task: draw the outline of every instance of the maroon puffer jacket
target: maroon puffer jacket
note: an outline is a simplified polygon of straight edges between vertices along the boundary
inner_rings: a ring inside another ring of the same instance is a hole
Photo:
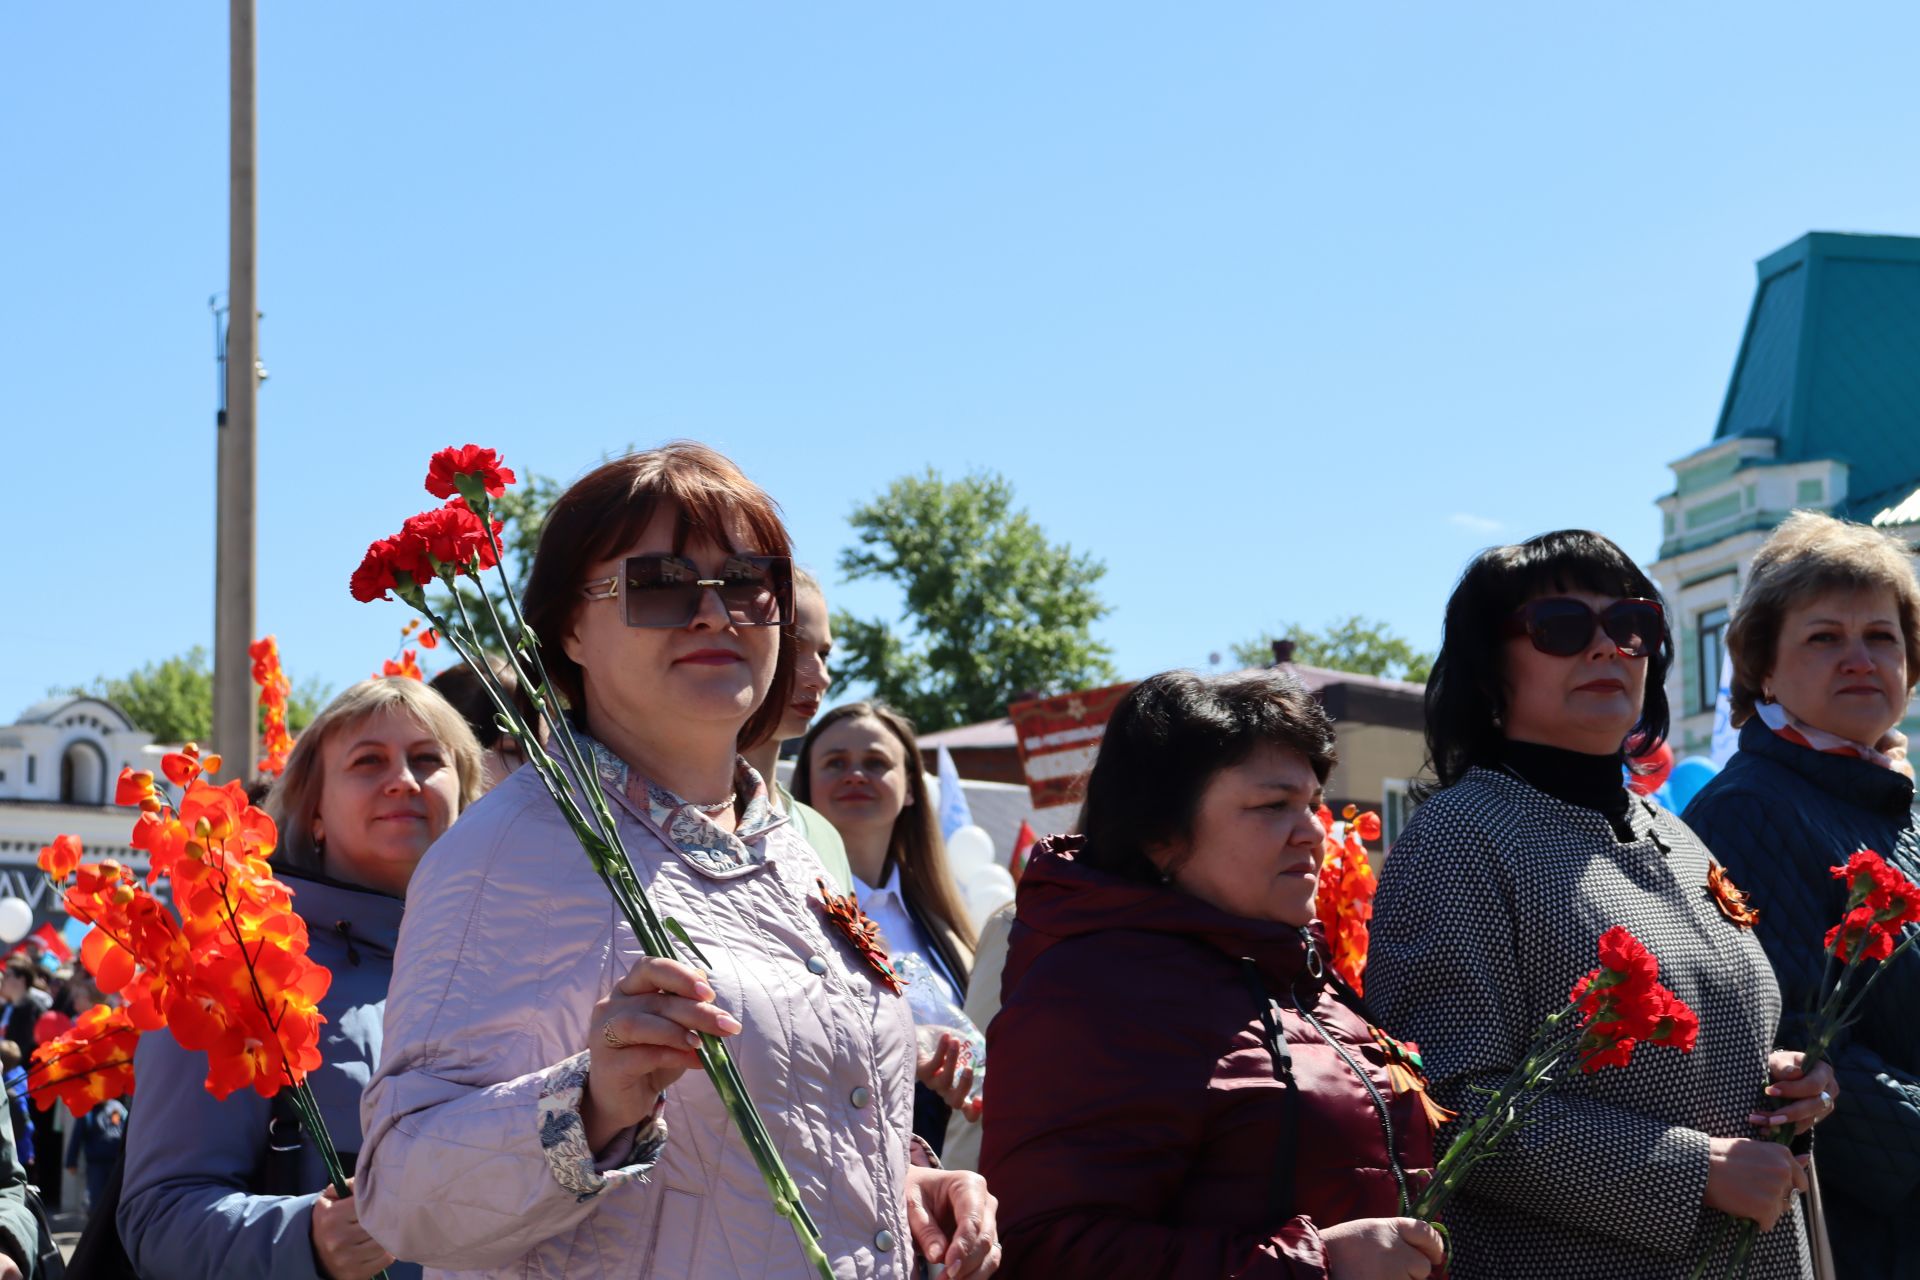
[[[1232,916],[1173,889],[1127,881],[1072,861],[1081,839],[1058,836],[1039,845],[1023,875],[1003,983],[1003,1007],[989,1029],[982,1171],[998,1200],[1005,1277],[1326,1277],[1320,1227],[1358,1218],[1399,1216],[1402,1172],[1431,1166],[1431,1135],[1414,1094],[1394,1095],[1369,1025],[1309,973],[1307,938],[1296,928]],[[1278,1080],[1243,957],[1251,958],[1278,1006],[1298,1093],[1290,1105]],[[1294,1154],[1291,1182],[1275,1188],[1276,1165],[1290,1145]]]

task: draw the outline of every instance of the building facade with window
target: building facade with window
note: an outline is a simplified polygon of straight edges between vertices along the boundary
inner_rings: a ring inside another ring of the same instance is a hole
[[[1652,571],[1668,601],[1677,651],[1668,690],[1673,712],[1672,744],[1678,756],[1709,754],[1724,657],[1723,637],[1753,556],[1772,529],[1793,510],[1809,509],[1875,525],[1920,551],[1920,238],[1812,233],[1758,262],[1758,284],[1729,387],[1711,443],[1671,464],[1676,487],[1658,500],[1663,523],[1661,550]],[[1909,708],[1908,733],[1920,727],[1920,702]]]
[[[0,727],[0,898],[19,896],[34,910],[36,924],[51,921],[58,927],[67,917],[37,861],[40,850],[61,833],[80,837],[87,859],[113,858],[141,870],[146,856],[126,846],[136,812],[112,805],[118,774],[126,767],[158,771],[160,749],[115,706],[97,698],[68,696],[49,699],[26,710],[14,724]]]

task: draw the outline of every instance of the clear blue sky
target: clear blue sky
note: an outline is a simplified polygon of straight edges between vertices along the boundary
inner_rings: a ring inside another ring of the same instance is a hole
[[[728,450],[784,503],[804,559],[830,571],[852,506],[909,469],[1001,469],[1052,536],[1104,557],[1112,615],[1097,628],[1129,676],[1189,664],[1280,621],[1365,612],[1432,646],[1450,583],[1477,547],[1561,525],[1591,525],[1651,559],[1669,463],[1709,437],[1761,257],[1810,229],[1920,233],[1913,6],[1554,6],[1053,3],[1035,6],[409,3],[265,4],[260,26],[262,396],[259,631],[279,634],[289,671],[345,686],[391,654],[404,607],[353,605],[344,585],[365,544],[428,501],[417,486],[432,448],[468,440],[499,447],[514,465],[570,478],[612,448],[690,435]],[[8,488],[0,569],[0,723],[56,685],[121,671],[210,639],[215,377],[207,297],[226,285],[226,6],[0,4],[0,458]],[[833,593],[858,612],[891,610],[889,592],[866,586]]]

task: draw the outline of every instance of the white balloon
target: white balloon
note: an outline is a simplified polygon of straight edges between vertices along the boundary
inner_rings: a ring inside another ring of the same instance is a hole
[[[991,863],[973,868],[972,872],[962,883],[962,893],[969,913],[973,918],[976,928],[983,926],[987,917],[1007,903],[1013,901],[1016,893],[1014,880],[1006,868]]]
[[[995,859],[995,847],[991,836],[981,827],[969,824],[956,830],[946,841],[949,863],[956,880],[966,884],[972,867],[994,864]]]
[[[0,898],[0,943],[11,945],[24,939],[32,927],[33,920],[32,909],[26,901],[18,897]]]

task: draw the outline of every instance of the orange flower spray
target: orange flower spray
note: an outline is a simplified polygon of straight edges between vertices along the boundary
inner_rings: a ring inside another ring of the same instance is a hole
[[[293,746],[293,738],[288,730],[287,711],[292,686],[282,670],[276,637],[268,634],[248,647],[252,664],[252,678],[260,690],[260,700],[263,711],[262,754],[259,770],[262,774],[278,777],[282,774]]]
[[[243,782],[217,786],[206,780],[221,763],[192,744],[162,758],[162,773],[182,793],[176,808],[148,771],[122,770],[115,802],[140,809],[129,844],[150,858],[145,883],[116,859],[85,863],[78,838],[62,834],[40,852],[39,865],[63,891],[68,914],[91,924],[80,957],[103,993],[118,997],[118,1007],[99,1005],[83,1013],[65,1033],[36,1047],[29,1073],[29,1091],[51,1093],[77,1114],[134,1089],[132,1054],[140,1034],[165,1029],[183,1049],[206,1052],[210,1069],[204,1085],[218,1099],[248,1087],[264,1098],[289,1088],[301,1123],[313,1140],[338,1194],[348,1195],[345,1170],[308,1086],[307,1075],[321,1065],[319,1005],[332,976],[309,958],[307,927],[293,909],[291,889],[274,877],[267,861],[278,840],[272,819],[248,802]],[[170,884],[175,908],[169,909],[151,890],[164,877]]]
[[[1316,891],[1315,912],[1328,938],[1334,972],[1357,994],[1362,994],[1377,880],[1364,841],[1379,840],[1382,830],[1379,815],[1346,805],[1336,836],[1332,812],[1323,806],[1320,810],[1321,823],[1328,833]]]

